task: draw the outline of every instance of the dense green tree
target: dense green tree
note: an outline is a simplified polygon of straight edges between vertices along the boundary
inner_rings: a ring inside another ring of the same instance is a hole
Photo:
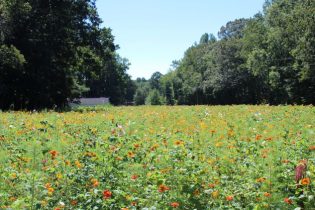
[[[127,93],[127,87],[131,80],[127,74],[128,62],[120,58],[116,51],[119,47],[114,44],[114,39],[109,28],[100,28],[102,21],[98,16],[94,0],[67,1],[49,0],[3,0],[0,5],[0,41],[2,54],[14,56],[10,59],[0,61],[0,69],[5,69],[0,72],[0,77],[2,81],[1,89],[0,108],[6,109],[12,107],[27,109],[40,108],[64,107],[73,98],[83,96],[91,97],[108,96],[113,104],[122,104],[131,93]],[[18,65],[21,73],[17,73],[16,65],[8,66],[10,62],[19,61],[22,56],[25,60],[22,65]],[[15,74],[6,74],[10,69],[15,69]],[[8,97],[12,94],[7,90],[14,90],[15,97]],[[8,79],[9,75],[15,78]],[[13,83],[9,81],[19,81]]]
[[[315,9],[315,2],[311,0],[299,0],[295,1],[291,0],[275,0],[268,8],[266,12],[266,21],[269,27],[268,34],[268,46],[267,51],[269,54],[271,59],[269,67],[274,79],[272,79],[277,81],[276,89],[273,93],[273,100],[277,103],[314,103],[315,79],[315,69],[314,65],[315,57],[315,40],[314,36],[315,26],[315,19],[314,15]],[[278,94],[279,90],[283,93],[280,95]]]
[[[246,68],[243,67],[244,61],[240,54],[242,47],[242,41],[239,39],[234,39],[223,40],[215,44],[210,55],[208,62],[208,66],[204,80],[204,86],[205,92],[210,92],[211,99],[208,102],[212,104],[230,104],[249,103],[253,103],[254,99],[252,94],[251,75]]]
[[[20,88],[21,79],[21,75],[25,74],[24,70],[25,60],[24,56],[13,46],[0,45],[0,95],[1,107],[9,108],[21,108],[19,107],[13,107],[16,105],[9,102],[14,101],[18,101],[20,105],[24,99],[22,94],[20,93],[24,91]]]
[[[148,81],[144,78],[137,78],[135,82],[136,86],[136,89],[134,97],[134,101],[135,105],[144,105],[145,103],[145,101],[150,91],[150,85]]]
[[[145,104],[145,100],[148,94],[144,88],[142,87],[138,87],[136,90],[134,98],[135,105],[143,105]]]
[[[244,58],[246,67],[251,73],[253,77],[252,80],[255,84],[255,85],[252,89],[256,103],[263,103],[269,101],[270,91],[269,78],[269,74],[268,67],[269,63],[267,49],[268,44],[267,39],[267,26],[265,22],[263,14],[256,14],[253,18],[248,21],[247,26],[244,31],[244,37],[242,40],[243,45],[242,50],[242,57]]]
[[[176,104],[174,88],[173,86],[174,84],[174,72],[172,71],[170,72],[161,78],[162,93],[163,96],[165,96],[165,104],[168,105],[174,105]]]
[[[200,39],[199,44],[207,44],[209,41],[209,35],[210,34],[206,33],[202,35]]]
[[[199,44],[195,44],[186,51],[184,57],[174,65],[173,71],[165,75],[161,80],[165,80],[164,77],[168,78],[167,86],[173,88],[175,101],[179,104],[234,104],[245,103],[258,104],[262,103],[279,104],[293,103],[306,104],[314,104],[315,80],[315,40],[314,36],[315,26],[315,2],[311,0],[271,0],[264,3],[263,13],[256,14],[253,18],[231,21],[221,28],[218,34],[220,40],[216,40],[214,36],[206,34],[202,35]]]
[[[242,38],[243,34],[243,30],[245,27],[248,20],[243,18],[241,19],[237,19],[233,21],[229,21],[225,26],[222,26],[218,34],[218,37],[221,39],[240,38]]]
[[[164,104],[162,96],[161,96],[159,91],[156,89],[154,89],[150,91],[145,101],[145,104],[150,105],[160,105]]]
[[[154,72],[156,73],[153,73],[149,81],[151,88],[154,89],[161,90],[161,87],[160,80],[163,75],[159,72]]]

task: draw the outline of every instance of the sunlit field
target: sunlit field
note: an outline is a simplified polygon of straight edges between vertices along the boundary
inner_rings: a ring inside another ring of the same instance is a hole
[[[311,106],[201,106],[165,107],[143,106],[139,107],[103,107],[89,110],[80,109],[75,112],[58,113],[54,112],[0,112],[0,209],[81,209],[154,210],[177,209],[197,210],[214,209],[293,209],[297,208],[314,209],[315,202],[315,108]]]

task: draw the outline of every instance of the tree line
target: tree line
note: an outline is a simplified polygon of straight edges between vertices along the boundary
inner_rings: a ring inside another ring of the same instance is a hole
[[[315,2],[311,0],[267,0],[263,7],[263,11],[248,19],[237,19],[222,26],[217,36],[206,33],[201,36],[200,41],[187,49],[182,59],[172,63],[170,71],[164,75],[156,71],[149,80],[142,78],[132,81],[127,72],[129,65],[128,60],[120,57],[117,51],[119,47],[115,42],[110,28],[102,27],[102,21],[98,14],[94,0],[1,0],[0,5],[0,109],[24,109],[65,108],[70,100],[80,97],[109,97],[112,104],[117,105],[132,101],[137,105],[146,104],[188,105],[203,104],[315,104]]]
[[[134,98],[136,105],[147,104],[187,105],[204,104],[260,104],[264,103],[273,104],[315,104],[315,0],[268,0],[263,6],[263,12],[259,13],[248,19],[239,19],[232,21],[221,27],[217,37],[207,33],[201,36],[199,43],[196,43],[188,49],[181,60],[173,62],[171,70],[165,76],[158,72],[154,73],[149,80],[138,78],[136,82],[137,89]]]
[[[95,0],[0,0],[0,109],[23,109],[60,108],[67,106],[68,102],[77,97],[96,97],[105,96],[109,97],[112,104],[122,104],[127,100],[132,100],[134,93],[127,88],[134,84],[126,72],[129,65],[128,60],[122,58],[117,54],[118,45],[115,45],[111,29],[101,26],[102,21],[98,15]]]

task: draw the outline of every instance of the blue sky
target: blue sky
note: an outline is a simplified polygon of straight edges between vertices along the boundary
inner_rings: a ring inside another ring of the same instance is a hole
[[[151,74],[158,70],[163,74],[168,72],[171,62],[182,58],[185,50],[199,40],[202,34],[207,33],[212,33],[216,35],[222,25],[225,25],[228,21],[243,17],[246,18],[251,17],[258,12],[262,10],[262,6],[265,0],[98,0],[97,5],[100,17],[102,18],[106,27],[110,27],[115,38],[115,43],[120,46],[119,54],[129,60],[131,64],[130,68],[128,72],[134,79],[141,77],[150,78]]]

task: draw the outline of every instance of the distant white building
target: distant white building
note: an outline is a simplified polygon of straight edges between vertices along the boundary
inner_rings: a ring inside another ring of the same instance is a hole
[[[80,98],[75,100],[75,102],[71,103],[70,102],[70,106],[79,106],[77,105],[82,106],[91,106],[102,105],[109,104],[109,98],[101,97],[99,98]]]

